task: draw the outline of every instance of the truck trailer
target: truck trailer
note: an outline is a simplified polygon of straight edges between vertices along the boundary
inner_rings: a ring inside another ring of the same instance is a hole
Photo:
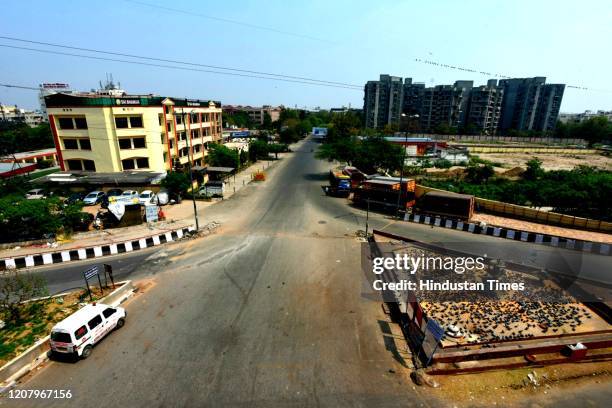
[[[426,193],[418,199],[415,207],[418,212],[424,214],[437,215],[469,220],[472,218],[474,211],[474,196],[469,195],[446,192],[431,191]]]
[[[409,179],[393,177],[376,176],[362,182],[360,187],[354,190],[353,195],[353,200],[355,204],[362,206],[367,205],[380,208],[386,211],[395,211],[404,212],[409,208],[413,206],[415,202],[415,191],[416,183],[414,179]],[[398,206],[398,197],[399,199],[399,209]]]

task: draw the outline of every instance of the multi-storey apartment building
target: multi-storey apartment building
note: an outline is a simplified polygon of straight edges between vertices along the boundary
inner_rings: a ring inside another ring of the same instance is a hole
[[[536,77],[532,78],[516,78],[500,80],[499,86],[504,89],[504,96],[502,104],[502,112],[500,120],[500,129],[504,131],[511,129],[526,131],[534,130],[539,131],[546,131],[554,129],[559,113],[565,85],[561,84],[545,84],[546,77]]]
[[[57,151],[58,162],[62,170],[77,171],[112,172],[143,170],[163,172],[185,165],[190,161],[192,165],[203,165],[206,159],[208,143],[221,141],[221,102],[173,98],[148,95],[120,95],[93,93],[67,94],[57,93],[45,97],[45,103]]]
[[[476,132],[480,134],[493,135],[498,131],[503,95],[503,89],[490,82],[485,86],[479,86],[472,89],[470,94],[466,128]]]
[[[397,123],[397,119],[403,117],[418,118],[420,130],[431,132],[440,127],[454,128],[458,131],[474,131],[484,134],[493,134],[510,129],[548,131],[554,129],[557,120],[565,86],[561,84],[546,84],[544,77],[506,79],[497,84],[497,80],[489,80],[486,86],[473,88],[473,81],[457,81],[452,85],[439,85],[431,87],[412,82],[412,78],[407,78],[402,82],[402,78],[381,75],[379,81],[368,81],[365,86],[364,105],[365,126],[371,128],[381,128],[390,123]],[[401,109],[397,112],[397,101],[400,101]],[[404,120],[404,129],[408,121]]]
[[[379,81],[368,81],[365,86],[364,105],[364,112],[366,127],[375,128],[382,128],[389,124],[399,125],[402,109],[403,81],[401,77],[398,77],[381,74]]]
[[[440,85],[424,89],[423,104],[419,113],[421,128],[427,131],[434,131],[437,126],[444,125],[450,127],[462,127],[465,125],[466,115],[470,93],[473,83],[472,81],[458,81],[453,85]]]

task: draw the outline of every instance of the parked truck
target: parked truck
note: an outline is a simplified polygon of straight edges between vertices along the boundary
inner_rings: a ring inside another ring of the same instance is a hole
[[[415,207],[418,212],[424,214],[437,215],[462,219],[465,220],[470,220],[474,212],[474,196],[469,195],[446,192],[431,191],[426,193],[418,199]]]
[[[327,194],[339,197],[348,197],[351,191],[351,181],[350,177],[337,170],[330,170],[329,175],[329,185],[326,189]]]
[[[414,179],[410,179],[394,177],[375,176],[362,182],[359,188],[355,189],[353,195],[353,200],[355,204],[362,206],[370,206],[374,208],[380,208],[385,211],[396,212],[394,211],[404,212],[409,208],[413,206],[415,202],[415,191],[416,183]]]

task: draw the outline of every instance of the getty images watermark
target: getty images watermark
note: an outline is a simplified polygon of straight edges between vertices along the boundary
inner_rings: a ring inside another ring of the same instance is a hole
[[[519,256],[514,248],[504,243],[460,242],[429,244],[417,242],[370,242],[362,244],[362,270],[366,279],[362,292],[364,296],[374,299],[380,298],[380,293],[386,301],[395,301],[399,295],[405,299],[414,294],[422,301],[439,302],[513,301],[566,303],[609,300],[611,290],[605,280],[597,281],[601,269],[589,259],[586,263],[580,253],[546,248],[531,248]]]

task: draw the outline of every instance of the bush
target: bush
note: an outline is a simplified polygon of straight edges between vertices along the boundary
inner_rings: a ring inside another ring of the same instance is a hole
[[[446,159],[439,159],[434,162],[434,167],[438,168],[447,169],[452,167],[453,166],[452,162]]]

